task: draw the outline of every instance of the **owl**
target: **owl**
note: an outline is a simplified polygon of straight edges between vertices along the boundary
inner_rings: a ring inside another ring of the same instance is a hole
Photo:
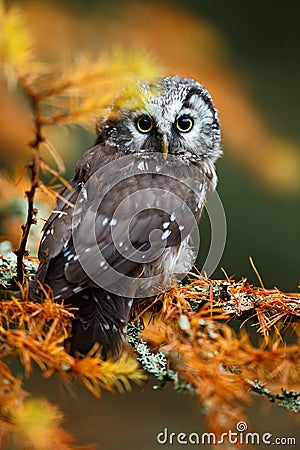
[[[85,355],[98,343],[104,358],[111,356],[116,358],[120,355],[132,303],[154,296],[167,289],[191,268],[194,255],[189,241],[191,233],[197,225],[207,197],[216,188],[217,178],[214,163],[221,154],[219,118],[211,97],[207,90],[194,79],[169,76],[149,83],[138,83],[132,101],[122,102],[118,97],[108,110],[107,115],[98,121],[96,143],[79,160],[69,187],[62,192],[53,211],[45,224],[39,250],[40,265],[35,278],[30,285],[30,298],[41,301],[42,294],[41,285],[48,285],[53,290],[54,301],[73,306],[74,316],[69,347],[73,355]]]

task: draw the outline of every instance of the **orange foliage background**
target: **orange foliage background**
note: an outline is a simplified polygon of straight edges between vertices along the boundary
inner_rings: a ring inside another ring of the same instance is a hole
[[[273,189],[299,190],[300,154],[298,145],[272,133],[266,124],[261,113],[251,100],[241,79],[230,61],[229,54],[225,39],[215,27],[204,20],[165,2],[159,3],[144,3],[130,2],[118,3],[116,7],[90,10],[84,15],[73,15],[68,11],[50,2],[37,3],[26,2],[26,16],[39,45],[38,51],[52,64],[61,65],[68,64],[68,59],[76,57],[85,52],[96,55],[120,45],[127,48],[149,49],[163,68],[164,72],[194,77],[206,86],[213,94],[216,106],[219,109],[226,149],[250,171],[256,173],[260,180]],[[7,150],[6,157],[14,158],[12,150],[22,149],[23,154],[29,134],[29,125],[26,115],[21,111],[2,94],[1,103],[6,102],[0,116],[1,147]],[[62,137],[62,149],[66,141],[66,137]],[[18,133],[13,133],[18,122]],[[5,110],[5,121],[3,116]]]

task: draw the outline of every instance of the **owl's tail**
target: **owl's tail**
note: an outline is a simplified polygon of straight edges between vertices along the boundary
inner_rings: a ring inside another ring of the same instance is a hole
[[[125,335],[132,300],[128,298],[116,295],[99,288],[89,288],[69,298],[65,301],[70,303],[79,310],[74,312],[75,316],[72,326],[72,335],[69,342],[71,355],[86,355],[93,347],[95,343],[99,343],[102,351],[102,355],[105,359],[110,356],[117,357],[120,355],[122,348],[124,333]]]

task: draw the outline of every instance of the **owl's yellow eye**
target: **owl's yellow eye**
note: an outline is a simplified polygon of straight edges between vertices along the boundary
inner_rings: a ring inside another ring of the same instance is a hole
[[[188,116],[181,116],[181,117],[177,119],[176,124],[177,129],[181,132],[185,133],[190,131],[192,128],[194,123],[192,119]]]
[[[152,130],[153,126],[153,123],[152,118],[146,115],[142,115],[144,116],[139,117],[136,122],[136,126],[139,132],[144,133],[148,133]]]

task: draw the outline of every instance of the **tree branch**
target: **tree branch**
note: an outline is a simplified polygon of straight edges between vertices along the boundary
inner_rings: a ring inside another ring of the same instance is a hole
[[[29,190],[25,191],[28,206],[27,209],[27,213],[26,222],[21,226],[22,232],[21,240],[19,248],[15,252],[17,259],[17,275],[15,280],[15,284],[22,284],[24,279],[23,268],[23,259],[27,252],[26,248],[31,226],[36,223],[36,217],[37,211],[34,205],[34,201],[37,190],[40,184],[40,178],[39,180],[41,160],[39,150],[40,143],[44,141],[42,133],[42,125],[40,119],[40,108],[39,101],[30,88],[25,83],[21,81],[21,86],[30,103],[34,117],[34,122],[35,130],[34,128],[35,138],[29,145],[32,150],[32,162],[28,167],[31,173],[31,185]]]

